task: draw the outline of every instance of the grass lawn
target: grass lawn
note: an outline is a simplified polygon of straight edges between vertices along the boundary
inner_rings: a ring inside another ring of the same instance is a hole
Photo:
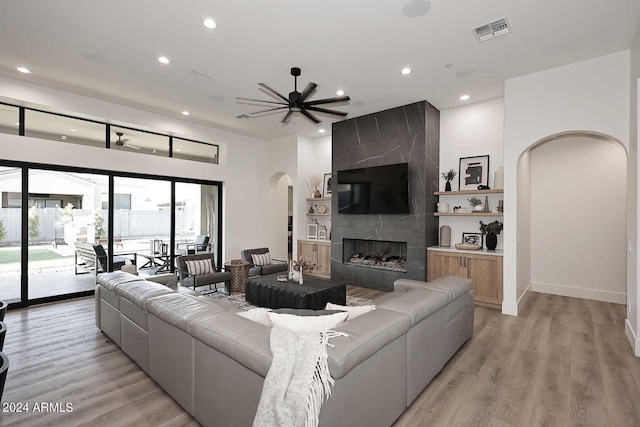
[[[35,249],[29,249],[28,254],[28,261],[42,261],[57,260],[65,258],[72,258],[73,254],[67,257],[62,256],[47,248],[39,248]],[[0,250],[0,264],[19,263],[20,261],[20,249]]]

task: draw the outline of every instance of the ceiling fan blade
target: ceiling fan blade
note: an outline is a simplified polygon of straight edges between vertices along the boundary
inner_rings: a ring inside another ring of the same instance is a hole
[[[288,111],[281,122],[283,124],[287,124],[289,120],[293,113],[292,111]]]
[[[310,82],[305,88],[301,95],[301,100],[303,101],[316,89],[317,85],[316,83]]]
[[[305,109],[301,109],[301,111],[300,112],[310,120],[317,124],[321,123],[321,120],[320,120],[316,117],[310,113]]]
[[[342,96],[336,97],[323,99],[305,102],[304,101],[304,106],[316,105],[330,103],[347,101],[351,100],[349,96],[345,95],[346,96]]]
[[[280,98],[286,102],[288,106],[289,100],[289,99],[285,97],[276,91],[267,86],[266,84],[262,83],[258,83],[259,87],[260,86],[272,94]]]
[[[251,116],[268,112],[284,109],[288,108],[287,106],[283,106],[281,107],[280,107],[264,110],[256,112],[250,113],[248,114],[251,115]]]
[[[328,114],[336,115],[344,117],[348,115],[348,113],[339,111],[316,107],[310,106],[305,108],[312,111],[320,112]]]
[[[250,99],[237,97],[236,100],[239,101],[244,101],[257,102],[270,104],[283,105],[288,105],[288,103],[280,102],[268,101],[264,100]]]

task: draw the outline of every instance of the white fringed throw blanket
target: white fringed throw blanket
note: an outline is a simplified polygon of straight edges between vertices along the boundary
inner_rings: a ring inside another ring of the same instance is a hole
[[[273,327],[270,337],[270,345],[273,357],[271,366],[264,382],[261,398],[253,425],[255,427],[313,427],[318,425],[320,409],[323,401],[330,396],[334,381],[330,376],[327,360],[327,348],[329,339],[338,336],[346,336],[346,334],[328,330],[318,332],[294,331],[280,327]]]

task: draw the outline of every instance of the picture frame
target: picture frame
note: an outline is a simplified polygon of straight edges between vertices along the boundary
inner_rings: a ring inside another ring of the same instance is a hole
[[[483,238],[483,234],[479,232],[463,232],[462,235],[462,243],[473,244],[477,244],[481,246],[482,248],[484,245]]]
[[[488,186],[489,182],[489,155],[484,155],[480,156],[464,157],[459,159],[459,191],[470,190],[478,190],[478,185]]]
[[[333,182],[332,177],[333,173],[326,173],[328,174],[324,174],[323,189],[323,197],[330,197],[332,193],[332,186]]]
[[[321,226],[318,228],[318,232],[317,239],[320,240],[327,240],[327,230],[326,226]]]
[[[317,223],[313,223],[311,224],[307,224],[307,239],[312,240],[317,240],[318,238],[318,225]]]

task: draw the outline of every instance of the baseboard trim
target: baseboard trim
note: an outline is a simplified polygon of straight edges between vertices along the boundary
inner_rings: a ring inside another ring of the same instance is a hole
[[[630,324],[628,319],[625,319],[625,334],[630,343],[635,356],[640,358],[640,339],[635,334]]]
[[[518,300],[518,313],[521,312],[532,291],[532,283],[530,282],[525,290]]]
[[[523,293],[517,301],[502,301],[502,313],[506,315],[518,316],[518,314],[523,308],[527,300],[531,293],[532,289],[532,283],[529,284]]]
[[[532,282],[531,290],[535,292],[538,292],[563,296],[579,298],[599,301],[611,303],[623,304],[627,304],[626,293],[615,292],[560,285],[538,282]]]

